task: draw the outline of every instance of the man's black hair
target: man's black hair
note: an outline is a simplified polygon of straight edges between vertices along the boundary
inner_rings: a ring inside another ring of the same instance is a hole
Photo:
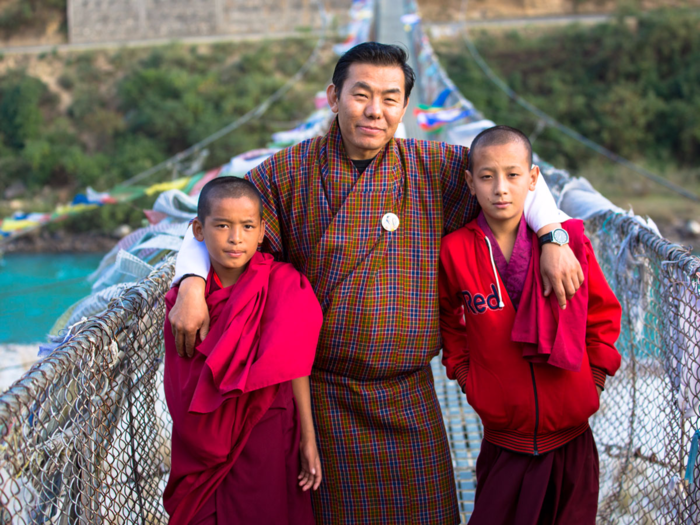
[[[532,166],[533,160],[532,146],[528,137],[521,131],[515,128],[503,125],[499,125],[487,129],[478,134],[472,142],[470,147],[468,167],[469,171],[473,171],[473,162],[474,154],[479,148],[497,145],[501,145],[513,142],[519,142],[524,145],[528,153],[528,167]]]
[[[204,223],[205,219],[211,214],[212,201],[225,198],[236,198],[247,197],[257,204],[260,212],[261,220],[263,209],[261,196],[254,184],[247,180],[242,178],[231,176],[224,176],[213,179],[206,184],[201,191],[198,202],[197,214],[200,221]]]
[[[408,53],[401,47],[394,45],[383,44],[376,42],[366,42],[353,47],[340,57],[337,63],[333,74],[332,81],[339,96],[344,83],[347,78],[350,66],[354,64],[369,64],[379,66],[395,66],[401,68],[404,74],[405,82],[405,102],[406,104],[415,83],[415,74],[408,62]]]

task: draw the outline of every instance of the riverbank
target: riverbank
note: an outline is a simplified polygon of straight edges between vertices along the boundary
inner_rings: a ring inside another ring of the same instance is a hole
[[[45,230],[40,230],[19,238],[0,248],[0,253],[32,254],[53,253],[105,253],[111,250],[119,240],[117,237],[97,232],[73,233],[61,230],[52,232]]]

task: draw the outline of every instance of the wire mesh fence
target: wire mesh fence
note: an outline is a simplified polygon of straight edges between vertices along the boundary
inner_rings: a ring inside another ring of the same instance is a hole
[[[0,397],[0,524],[34,524],[125,523],[142,525],[167,522],[161,499],[165,477],[169,471],[170,422],[162,391],[164,298],[173,274],[173,260],[167,260],[147,278],[131,287],[102,314],[84,321],[71,339],[34,367]]]
[[[691,454],[691,442],[696,430],[700,428],[700,343],[697,332],[700,319],[700,261],[660,238],[627,216],[610,212],[596,215],[585,224],[607,278],[623,307],[622,330],[617,346],[623,357],[621,370],[608,383],[599,412],[591,420],[599,451],[601,471],[600,523],[700,523],[700,472],[695,454]]]

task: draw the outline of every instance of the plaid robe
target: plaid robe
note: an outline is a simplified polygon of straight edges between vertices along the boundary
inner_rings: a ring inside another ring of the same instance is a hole
[[[440,238],[476,217],[479,204],[470,196],[464,178],[467,160],[465,148],[434,142],[392,139],[361,176],[346,155],[336,120],[326,136],[312,139],[278,153],[247,175],[262,193],[267,230],[266,249],[282,260],[288,261],[308,277],[323,308],[324,320],[311,379],[311,395],[324,479],[313,500],[316,521],[325,524],[447,524],[460,522],[450,453],[429,362],[440,350],[437,279]],[[395,232],[384,231],[380,221],[386,212],[397,214],[401,224]]]

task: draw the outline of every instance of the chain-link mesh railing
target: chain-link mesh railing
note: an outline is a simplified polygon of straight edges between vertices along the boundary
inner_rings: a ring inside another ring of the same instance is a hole
[[[19,524],[154,524],[167,522],[162,503],[162,495],[170,459],[170,423],[162,392],[164,297],[173,275],[173,264],[170,258],[147,278],[131,287],[102,314],[74,327],[75,335],[32,369],[0,397],[0,525]]]
[[[606,277],[622,306],[622,331],[616,347],[622,355],[622,366],[615,376],[609,379],[598,411],[591,420],[600,458],[600,497],[598,523],[614,524],[700,524],[700,465],[697,461],[697,435],[694,453],[692,441],[700,427],[700,339],[697,332],[700,322],[700,260],[681,247],[665,240],[636,218],[618,211],[603,211],[586,220],[586,230]],[[544,172],[555,195],[574,181],[563,171],[545,168]]]
[[[622,332],[617,346],[623,357],[621,370],[610,380],[602,401],[601,409],[591,420],[601,459],[601,495],[599,519],[602,523],[700,523],[700,491],[696,485],[684,479],[688,462],[695,478],[699,477],[695,457],[689,457],[692,437],[700,422],[698,411],[700,400],[700,345],[697,332],[700,315],[699,260],[688,256],[624,216],[606,212],[586,222],[586,227],[604,271],[623,308]]]

